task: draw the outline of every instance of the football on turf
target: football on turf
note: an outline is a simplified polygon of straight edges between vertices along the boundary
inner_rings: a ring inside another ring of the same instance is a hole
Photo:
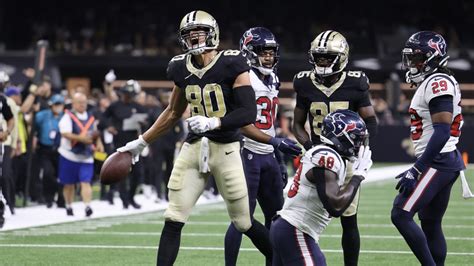
[[[100,173],[100,177],[101,183],[106,184],[111,184],[116,183],[126,178],[130,171],[132,166],[132,156],[130,152],[115,152],[109,156],[104,162],[101,169]]]

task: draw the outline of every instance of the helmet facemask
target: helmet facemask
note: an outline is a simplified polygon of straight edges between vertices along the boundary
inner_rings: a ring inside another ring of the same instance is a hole
[[[215,31],[210,27],[206,25],[194,25],[194,26],[182,29],[179,34],[179,39],[183,48],[186,52],[194,55],[198,55],[203,53],[207,50],[211,50],[216,48],[212,45],[212,41],[215,37]]]
[[[321,53],[317,51],[311,51],[310,49],[309,53],[310,63],[313,65],[315,74],[321,77],[326,77],[340,72],[344,69],[341,66],[341,57],[344,56],[339,53]]]
[[[252,67],[258,70],[261,74],[265,75],[269,75],[274,72],[274,71],[279,59],[279,45],[275,42],[269,43],[264,46],[260,46],[262,45],[257,46],[242,44],[241,49],[249,60]],[[272,59],[270,65],[266,64],[266,62],[262,61],[261,57],[271,57]]]

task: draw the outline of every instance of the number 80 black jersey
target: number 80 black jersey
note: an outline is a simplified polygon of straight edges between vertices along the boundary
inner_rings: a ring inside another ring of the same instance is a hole
[[[236,108],[236,103],[234,102],[233,87],[236,77],[242,73],[250,70],[249,64],[246,58],[241,55],[240,51],[234,50],[225,50],[219,52],[209,64],[202,68],[197,68],[191,60],[193,55],[188,54],[184,54],[176,56],[170,61],[167,71],[168,79],[173,80],[176,86],[184,90],[186,99],[190,105],[191,116],[201,115],[208,117],[223,117]],[[206,132],[201,134],[190,132],[186,140],[188,142],[192,142],[204,136],[215,142],[226,143],[237,141],[241,139],[239,128],[225,130],[215,130]]]
[[[339,80],[329,88],[317,82],[313,71],[300,71],[294,78],[293,85],[297,95],[296,100],[296,106],[309,114],[311,130],[311,141],[316,145],[321,143],[319,136],[321,132],[322,121],[327,114],[341,109],[348,109],[357,112],[359,108],[371,105],[369,91],[369,82],[364,72],[358,71],[343,71]]]

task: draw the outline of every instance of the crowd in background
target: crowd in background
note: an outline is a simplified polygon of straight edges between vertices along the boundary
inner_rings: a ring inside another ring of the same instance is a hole
[[[288,1],[240,3],[229,1],[196,3],[191,1],[182,1],[179,8],[166,7],[161,2],[145,1],[137,1],[131,4],[125,1],[102,1],[94,4],[92,8],[80,4],[72,8],[64,8],[62,1],[52,1],[47,8],[37,13],[35,6],[41,3],[31,3],[29,8],[20,8],[21,2],[0,3],[0,50],[34,50],[37,39],[50,39],[52,51],[74,55],[87,54],[94,54],[98,55],[112,53],[155,56],[160,55],[168,56],[182,53],[176,41],[177,26],[187,7],[192,10],[195,5],[200,9],[219,14],[213,10],[233,10],[232,15],[223,15],[216,17],[222,30],[220,49],[232,48],[234,43],[246,28],[257,25],[271,28],[278,38],[286,54],[294,52],[306,52],[310,41],[317,33],[327,29],[337,29],[347,37],[358,54],[374,54],[380,57],[393,56],[399,57],[401,47],[411,33],[424,29],[434,29],[443,35],[449,43],[451,54],[474,57],[472,50],[474,39],[471,34],[460,34],[470,30],[474,24],[472,13],[474,9],[474,5],[468,1],[454,0],[448,5],[430,5],[430,12],[425,12],[427,3],[408,1],[385,2],[317,1],[313,3]],[[378,12],[382,9],[401,10],[407,6],[411,7],[409,12]],[[17,12],[5,12],[5,10],[17,10]],[[433,16],[443,13],[447,16]],[[457,18],[451,19],[454,13]]]
[[[84,188],[82,183],[96,183],[101,166],[107,155],[113,153],[116,148],[135,138],[153,122],[168,104],[169,92],[152,91],[144,92],[136,81],[130,80],[122,87],[116,90],[112,87],[110,77],[104,83],[104,88],[91,90],[80,84],[66,90],[53,88],[47,76],[40,84],[33,84],[34,70],[27,69],[23,72],[28,78],[28,84],[12,84],[5,73],[1,73],[0,88],[14,116],[15,125],[10,134],[8,141],[1,141],[2,149],[8,145],[10,153],[2,153],[2,159],[11,158],[10,163],[3,162],[1,166],[3,173],[1,180],[2,193],[13,214],[16,205],[20,205],[25,198],[29,204],[45,204],[48,208],[55,207],[68,208],[68,199],[62,196],[67,194],[63,187],[72,183],[61,180],[61,162],[65,156],[62,152],[65,136],[61,136],[65,116],[70,120],[66,123],[73,127],[82,123],[73,120],[79,117],[80,101],[83,96],[83,107],[89,117],[95,117],[83,138],[73,139],[71,147],[65,148],[74,151],[78,146],[73,142],[94,146],[90,154],[94,159],[94,174],[91,180],[72,182],[74,193],[79,194],[83,200],[91,196],[83,194]],[[169,178],[176,149],[179,149],[187,130],[181,120],[175,128],[152,144],[138,164],[134,166],[130,177],[120,183],[109,186],[101,185],[100,198],[114,204],[114,194],[118,193],[124,208],[141,208],[140,204],[134,201],[134,194],[141,188],[155,191],[157,196],[156,201],[167,200],[166,186]],[[2,129],[7,130],[7,119],[2,119]],[[65,164],[69,175],[74,171],[71,165]],[[67,215],[74,215],[69,209]],[[91,199],[85,200],[86,206]],[[97,138],[101,142],[94,142]],[[85,154],[82,150],[79,154]]]

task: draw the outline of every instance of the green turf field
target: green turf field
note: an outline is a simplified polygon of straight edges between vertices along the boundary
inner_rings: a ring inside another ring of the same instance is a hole
[[[99,219],[0,233],[0,265],[154,265],[156,257],[156,249],[163,224],[162,212],[121,217]],[[370,184],[366,184],[363,188],[359,213],[359,221],[361,236],[361,246],[360,265],[419,265],[403,240],[390,222],[390,212],[392,201],[396,193],[393,180]],[[224,204],[215,204],[195,208],[189,222],[184,228],[181,246],[176,265],[224,265],[223,244],[228,220]],[[446,265],[473,265],[474,257],[474,200],[461,199],[460,184],[459,180],[453,188],[450,203],[443,224],[448,246],[448,254]],[[335,218],[321,237],[320,244],[326,256],[328,265],[342,265],[342,254],[340,250],[340,222]],[[264,257],[257,252],[248,240],[244,238],[238,264],[243,265],[264,265]],[[474,171],[470,170],[467,174],[473,186]],[[260,211],[256,216],[259,220],[263,219]]]

